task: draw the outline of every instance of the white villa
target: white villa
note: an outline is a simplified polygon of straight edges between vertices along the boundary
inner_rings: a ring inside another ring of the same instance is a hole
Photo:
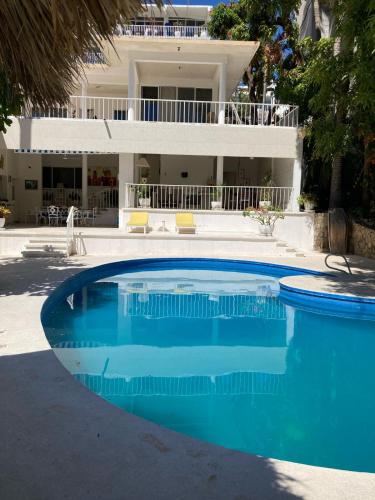
[[[313,215],[299,212],[297,198],[300,193],[302,146],[298,133],[298,108],[286,103],[241,103],[232,101],[231,97],[258,48],[258,43],[210,39],[207,29],[210,6],[169,6],[160,9],[153,6],[127,26],[118,26],[114,46],[87,54],[85,79],[79,82],[68,104],[44,110],[34,108],[26,109],[0,138],[0,200],[9,204],[13,213],[8,225],[14,222],[25,228],[31,225],[49,225],[47,206],[68,207],[73,205],[88,213],[86,226],[118,227],[116,237],[124,240],[137,238],[143,249],[146,241],[142,234],[130,235],[125,231],[130,212],[146,210],[150,215],[150,238],[165,231],[174,233],[174,214],[181,211],[193,212],[198,229],[197,234],[257,232],[255,223],[242,218],[242,210],[249,206],[257,207],[266,199],[285,211],[285,219],[278,221],[275,236],[307,251],[313,248]],[[31,236],[24,228],[24,237],[18,239],[19,252]],[[0,254],[10,250],[4,242],[0,244]],[[118,242],[114,253],[121,254],[124,247]],[[10,231],[3,231],[1,240],[9,239]],[[108,246],[104,240],[100,252],[108,252]]]

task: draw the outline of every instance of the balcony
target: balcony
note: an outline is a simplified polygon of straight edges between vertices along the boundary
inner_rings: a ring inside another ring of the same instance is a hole
[[[139,24],[132,24],[130,25],[118,25],[115,31],[115,36],[122,37],[134,37],[157,38],[166,38],[171,37],[181,39],[210,39],[207,28],[206,26],[172,26],[152,24],[143,25]]]
[[[294,128],[298,126],[298,106],[274,104],[207,101],[194,101],[128,98],[89,97],[85,96],[72,96],[68,104],[45,109],[32,108],[24,111],[24,118],[72,119],[91,120],[154,122],[200,125],[204,124],[252,127],[252,126],[281,127],[290,127]]]

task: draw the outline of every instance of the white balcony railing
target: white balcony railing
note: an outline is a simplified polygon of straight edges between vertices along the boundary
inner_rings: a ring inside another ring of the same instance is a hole
[[[185,185],[141,184],[126,183],[125,188],[125,208],[167,209],[178,210],[209,210],[214,209],[218,210],[241,211],[248,207],[272,206],[285,210],[290,206],[293,191],[292,187],[237,186],[219,186]]]
[[[139,25],[135,24],[133,25],[118,25],[115,31],[115,36],[134,37],[144,37],[163,38],[172,37],[182,39],[180,38],[201,39],[210,39],[206,26],[169,26],[153,24],[147,25]]]
[[[24,111],[24,116],[30,118],[89,119],[160,122],[179,123],[254,126],[254,125],[267,126],[298,127],[298,106],[281,104],[246,103],[240,102],[196,101],[154,99],[72,96],[68,104],[45,109],[31,108]]]

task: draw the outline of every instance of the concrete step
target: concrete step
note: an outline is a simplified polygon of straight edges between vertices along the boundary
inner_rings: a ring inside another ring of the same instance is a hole
[[[279,241],[279,242],[276,243],[276,246],[279,247],[286,247],[288,246],[287,243]]]
[[[64,243],[52,243],[54,244],[48,243],[28,243],[24,246],[26,250],[41,250],[56,251],[60,251],[60,250],[64,251],[66,248],[66,244]]]
[[[28,250],[26,249],[22,251],[23,258],[24,257],[28,258],[33,257],[65,257],[67,253],[60,251],[53,251],[33,250]]]
[[[47,238],[39,237],[37,238],[31,238],[29,241],[29,243],[48,244],[52,244],[57,243],[57,244],[66,242],[66,238],[65,237],[61,238]]]
[[[288,253],[294,253],[298,250],[296,248],[288,247],[289,248],[285,248],[285,251]]]

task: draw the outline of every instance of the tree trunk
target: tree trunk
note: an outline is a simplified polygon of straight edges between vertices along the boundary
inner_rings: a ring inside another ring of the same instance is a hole
[[[329,208],[338,208],[342,206],[342,170],[343,156],[338,156],[333,159],[331,176],[330,193]]]

